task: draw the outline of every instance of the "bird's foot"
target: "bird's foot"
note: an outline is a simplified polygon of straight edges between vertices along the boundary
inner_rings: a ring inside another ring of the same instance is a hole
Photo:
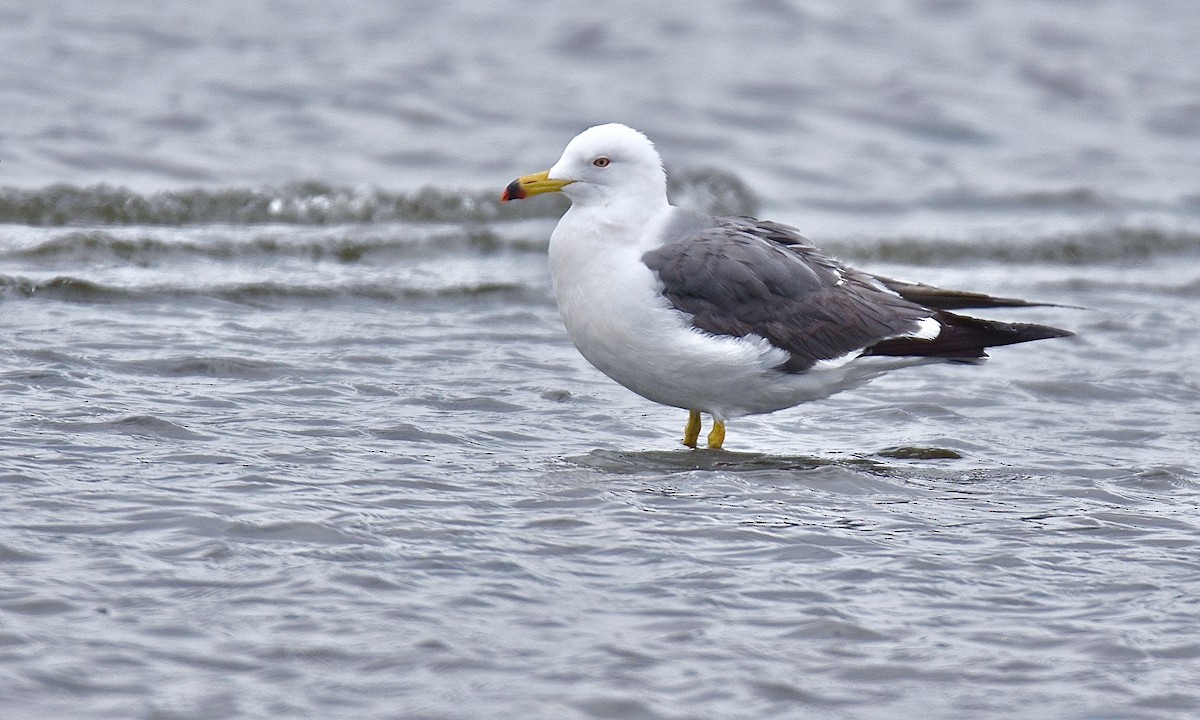
[[[722,449],[723,442],[725,438],[725,423],[714,419],[713,426],[707,437],[707,448],[717,450]]]
[[[682,441],[682,444],[693,449],[697,447],[699,434],[701,429],[701,417],[699,411],[689,411],[689,417],[685,429],[684,437]]]

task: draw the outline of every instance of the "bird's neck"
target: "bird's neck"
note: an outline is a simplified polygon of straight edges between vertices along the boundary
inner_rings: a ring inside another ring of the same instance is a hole
[[[621,226],[631,228],[643,226],[670,209],[665,189],[655,191],[648,190],[605,197],[573,198],[572,211],[582,220],[585,216],[589,222],[600,224]]]
[[[572,233],[581,237],[591,235],[595,236],[595,240],[609,246],[622,245],[626,246],[643,244],[647,236],[657,228],[672,209],[664,194],[660,202],[647,202],[644,197],[634,200],[616,199],[602,203],[574,203],[563,218],[560,224],[572,229]]]

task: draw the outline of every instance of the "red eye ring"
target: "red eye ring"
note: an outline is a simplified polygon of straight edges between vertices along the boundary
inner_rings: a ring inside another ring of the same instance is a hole
[[[594,159],[592,163],[595,167],[602,168],[607,167],[611,161],[608,157],[601,156]]]

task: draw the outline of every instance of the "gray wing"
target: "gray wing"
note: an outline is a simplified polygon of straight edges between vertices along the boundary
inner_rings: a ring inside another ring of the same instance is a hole
[[[803,372],[821,360],[833,359],[868,348],[882,341],[918,332],[918,322],[935,314],[931,310],[903,298],[870,275],[849,268],[823,255],[790,227],[746,218],[718,218],[714,225],[645,253],[642,261],[658,276],[664,296],[680,311],[691,316],[693,327],[713,334],[740,337],[756,335],[787,351],[791,357],[780,369],[790,372]]]

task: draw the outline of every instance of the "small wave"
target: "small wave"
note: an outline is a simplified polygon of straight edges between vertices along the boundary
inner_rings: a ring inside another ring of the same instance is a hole
[[[529,288],[517,283],[484,283],[425,288],[402,287],[370,283],[324,286],[291,285],[273,282],[232,284],[183,292],[173,292],[172,296],[197,295],[242,304],[256,304],[264,301],[297,299],[312,300],[364,299],[385,302],[409,300],[465,298],[492,296],[502,296],[518,299],[529,292]]]
[[[47,424],[71,433],[84,432],[108,433],[112,432],[131,435],[180,440],[198,440],[211,439],[209,435],[193,431],[183,426],[162,418],[148,415],[133,415],[110,420],[53,422]]]
[[[1003,239],[962,241],[921,238],[889,238],[824,243],[824,248],[841,257],[858,261],[880,261],[927,265],[935,265],[980,260],[1019,264],[1037,263],[1082,264],[1141,260],[1159,256],[1200,254],[1200,234],[1185,231],[1175,232],[1152,228],[1120,228],[1099,232],[1064,233],[1035,239]]]
[[[51,263],[113,259],[136,265],[148,265],[174,258],[189,257],[222,260],[236,260],[259,257],[292,257],[352,263],[380,256],[415,256],[471,253],[486,254],[504,251],[529,252],[545,252],[547,239],[535,240],[502,236],[484,227],[474,227],[450,232],[420,233],[398,229],[394,232],[367,237],[339,235],[298,236],[294,233],[264,234],[249,238],[227,235],[219,237],[168,237],[149,235],[134,237],[107,230],[75,230],[31,243],[0,248],[0,257]]]
[[[398,286],[379,283],[358,283],[327,285],[297,285],[275,282],[235,283],[194,287],[120,287],[67,276],[38,280],[17,276],[0,275],[0,300],[7,298],[41,298],[71,302],[91,303],[153,301],[204,298],[251,305],[272,301],[303,300],[311,301],[357,299],[391,302],[410,300],[467,298],[497,296],[518,300],[527,299],[533,291],[520,283],[488,282],[427,288]]]
[[[934,209],[957,210],[1100,210],[1130,205],[1131,201],[1083,187],[1077,187],[1060,190],[1031,191],[1005,194],[983,194],[967,191],[954,191],[935,194],[920,204]]]
[[[147,375],[175,377],[206,377],[251,380],[274,379],[295,371],[294,367],[281,363],[242,357],[224,356],[187,356],[182,357],[129,361],[121,364],[126,371]]]
[[[16,296],[21,297],[43,296],[61,300],[89,302],[100,302],[121,299],[126,293],[122,290],[83,279],[63,276],[42,280],[34,280],[27,278],[0,275],[0,298]]]
[[[500,204],[499,190],[469,191],[428,188],[412,192],[391,192],[375,188],[337,187],[317,182],[305,182],[258,190],[240,188],[171,190],[146,194],[107,185],[80,187],[60,184],[37,189],[0,188],[0,222],[37,226],[89,225],[191,225],[221,223],[239,225],[272,223],[310,225],[393,222],[429,222],[482,223],[504,220],[559,217],[566,208],[566,198],[550,198],[532,202]],[[670,190],[682,204],[718,214],[751,214],[758,208],[758,201],[741,179],[722,171],[711,169],[682,172],[672,179]]]
[[[844,195],[833,197],[815,197],[804,199],[805,206],[849,214],[893,214],[924,210],[955,213],[1018,213],[1087,214],[1116,211],[1143,211],[1193,215],[1200,204],[1200,194],[1187,194],[1173,198],[1135,198],[1082,186],[1068,188],[991,193],[968,187],[937,191],[909,199],[874,197],[861,198]]]
[[[1116,209],[1141,204],[1131,199],[1118,197],[1113,194],[1098,192],[1089,187],[1069,187],[1062,190],[1037,190],[1009,193],[981,193],[965,190],[958,190],[936,193],[925,199],[918,205],[937,210],[1026,210],[1043,211],[1056,210],[1083,211]]]
[[[489,221],[500,217],[500,205],[497,193],[443,191],[430,188],[412,193],[391,193],[377,189],[335,187],[315,182],[290,184],[281,188],[257,190],[239,188],[174,190],[143,194],[128,189],[103,185],[84,187],[56,185],[34,190],[0,188],[0,222],[40,226],[56,226],[76,224],[129,225],[257,224],[272,223],[311,225],[397,221]],[[554,213],[547,203],[527,204],[505,211],[505,217],[537,217]]]
[[[1091,293],[1110,295],[1115,292],[1129,292],[1159,297],[1200,298],[1200,277],[1183,283],[1157,283],[1136,281],[1124,282],[1083,277],[1077,277],[1046,284],[1051,287],[1060,287],[1076,295]]]

